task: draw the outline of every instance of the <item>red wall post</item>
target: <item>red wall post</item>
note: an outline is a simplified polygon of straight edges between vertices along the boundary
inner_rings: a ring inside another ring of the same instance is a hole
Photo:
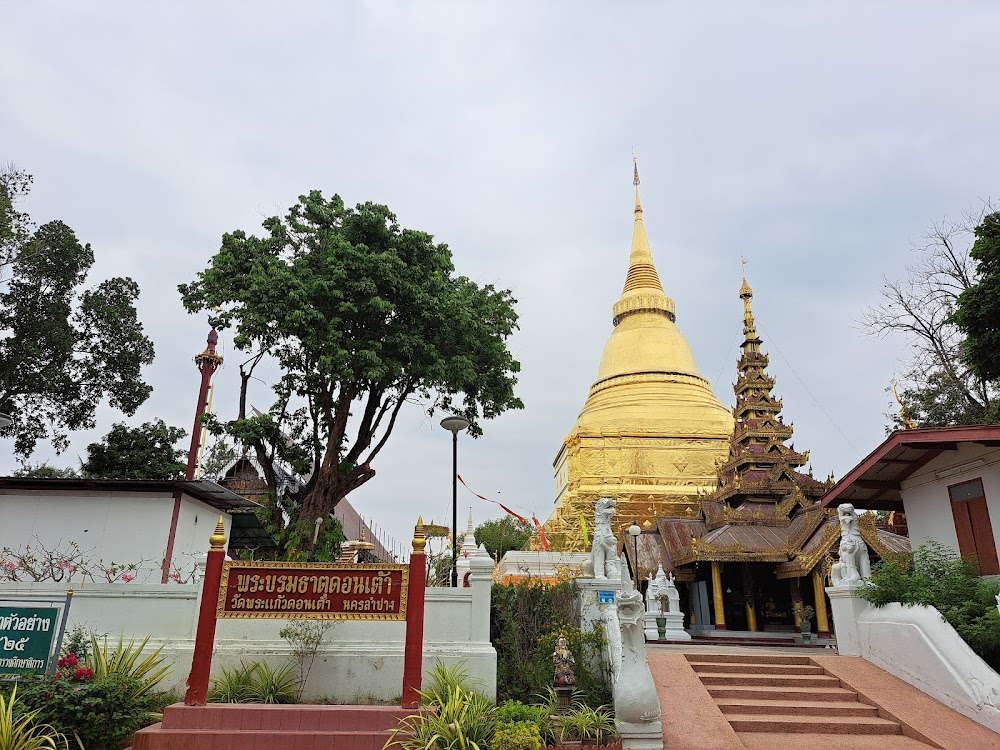
[[[210,546],[202,588],[201,599],[191,671],[188,678],[184,704],[192,706],[202,706],[206,704],[217,620],[216,616],[226,541],[222,516],[220,516],[214,533],[210,538]]]
[[[402,708],[417,708],[421,699],[418,693],[422,685],[422,669],[426,571],[425,539],[422,517],[420,517],[415,528],[412,553],[409,564],[409,569],[402,694]]]

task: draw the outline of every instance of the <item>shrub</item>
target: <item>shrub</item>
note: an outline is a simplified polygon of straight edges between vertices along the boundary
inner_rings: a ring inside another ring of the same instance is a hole
[[[496,707],[489,699],[478,693],[466,690],[461,687],[451,687],[447,694],[437,696],[440,702],[435,701],[431,710],[425,709],[402,719],[397,727],[392,730],[384,748],[398,746],[405,750],[489,750],[496,727]],[[429,700],[426,694],[422,693],[425,700]]]
[[[106,636],[101,643],[95,634],[92,634],[90,648],[85,657],[85,665],[98,677],[117,675],[129,678],[136,692],[134,698],[140,697],[153,690],[170,671],[170,665],[163,666],[164,658],[161,654],[162,646],[144,657],[143,652],[149,640],[149,635],[138,645],[131,639],[126,645],[122,636],[114,649],[110,652]]]
[[[321,645],[328,630],[334,626],[335,622],[326,620],[294,620],[288,622],[279,632],[280,637],[287,641],[291,648],[298,667],[299,681],[296,700],[301,701],[313,665]]]
[[[878,607],[895,601],[909,606],[922,605],[935,607],[977,654],[995,670],[1000,671],[1000,615],[995,598],[1000,588],[996,582],[980,577],[975,559],[962,558],[952,549],[933,541],[922,545],[910,555],[888,555],[874,566],[869,584],[860,590],[860,596]]]
[[[150,723],[151,699],[142,693],[138,679],[119,674],[95,676],[89,668],[78,668],[71,673],[48,680],[38,680],[28,685],[24,692],[24,703],[42,722],[58,729],[63,735],[74,736],[85,750],[118,750],[129,744],[134,732]]]
[[[65,736],[49,725],[36,723],[38,711],[22,711],[19,705],[15,708],[17,702],[17,689],[16,685],[7,698],[0,692],[0,750],[56,750],[69,747]]]
[[[207,698],[208,702],[217,703],[271,704],[292,704],[298,701],[298,681],[294,673],[295,665],[291,662],[278,669],[273,668],[264,661],[248,663],[242,662],[240,666],[231,670],[223,667],[221,677],[213,677]]]
[[[598,632],[583,634],[579,631],[580,618],[575,585],[571,582],[547,584],[527,580],[513,585],[497,584],[493,586],[491,606],[491,640],[497,652],[497,693],[500,700],[511,699],[529,701],[540,695],[544,696],[553,679],[551,656],[558,633],[563,630],[576,659],[575,672],[579,690],[588,704],[595,706],[610,702],[610,695],[603,673],[593,667],[602,663],[603,636]]]
[[[541,738],[537,724],[530,721],[516,721],[514,722],[498,722],[492,744],[492,750],[539,750],[541,743]]]

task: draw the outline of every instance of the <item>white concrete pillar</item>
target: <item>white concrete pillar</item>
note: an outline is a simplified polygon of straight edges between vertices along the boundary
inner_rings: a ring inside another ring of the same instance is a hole
[[[827,587],[825,591],[830,600],[838,651],[839,655],[850,656],[861,656],[858,623],[860,613],[870,605],[858,595],[858,591],[864,584],[855,583],[832,587]]]
[[[480,545],[479,549],[468,558],[470,569],[470,587],[472,591],[472,601],[470,617],[470,640],[474,642],[490,642],[490,615],[492,579],[495,564],[484,545]]]

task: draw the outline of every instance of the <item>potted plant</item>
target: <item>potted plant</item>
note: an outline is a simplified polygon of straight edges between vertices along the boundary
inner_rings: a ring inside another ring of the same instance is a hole
[[[661,592],[654,597],[659,607],[659,613],[655,618],[659,640],[665,640],[666,634],[666,619],[665,614],[669,609],[669,598],[666,593]]]
[[[811,642],[811,621],[815,614],[814,608],[809,605],[800,605],[797,609],[800,621],[800,628],[804,645],[809,645]]]
[[[580,702],[576,702],[569,713],[551,717],[559,744],[565,747],[584,746],[593,746],[605,744],[617,736],[612,713],[607,707],[592,708]]]

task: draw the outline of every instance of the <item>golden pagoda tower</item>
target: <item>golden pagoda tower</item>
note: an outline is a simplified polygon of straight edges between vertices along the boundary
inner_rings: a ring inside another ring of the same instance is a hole
[[[657,518],[693,518],[699,511],[699,495],[715,490],[717,466],[727,459],[733,426],[732,414],[715,396],[708,381],[700,375],[689,345],[675,323],[675,303],[664,293],[653,260],[643,221],[637,166],[634,166],[635,201],[633,238],[624,289],[613,309],[613,330],[604,349],[598,373],[576,422],[562,443],[554,461],[556,492],[555,507],[544,528],[554,550],[586,550],[596,499],[609,496],[617,501],[616,532],[635,521],[650,529]]]

